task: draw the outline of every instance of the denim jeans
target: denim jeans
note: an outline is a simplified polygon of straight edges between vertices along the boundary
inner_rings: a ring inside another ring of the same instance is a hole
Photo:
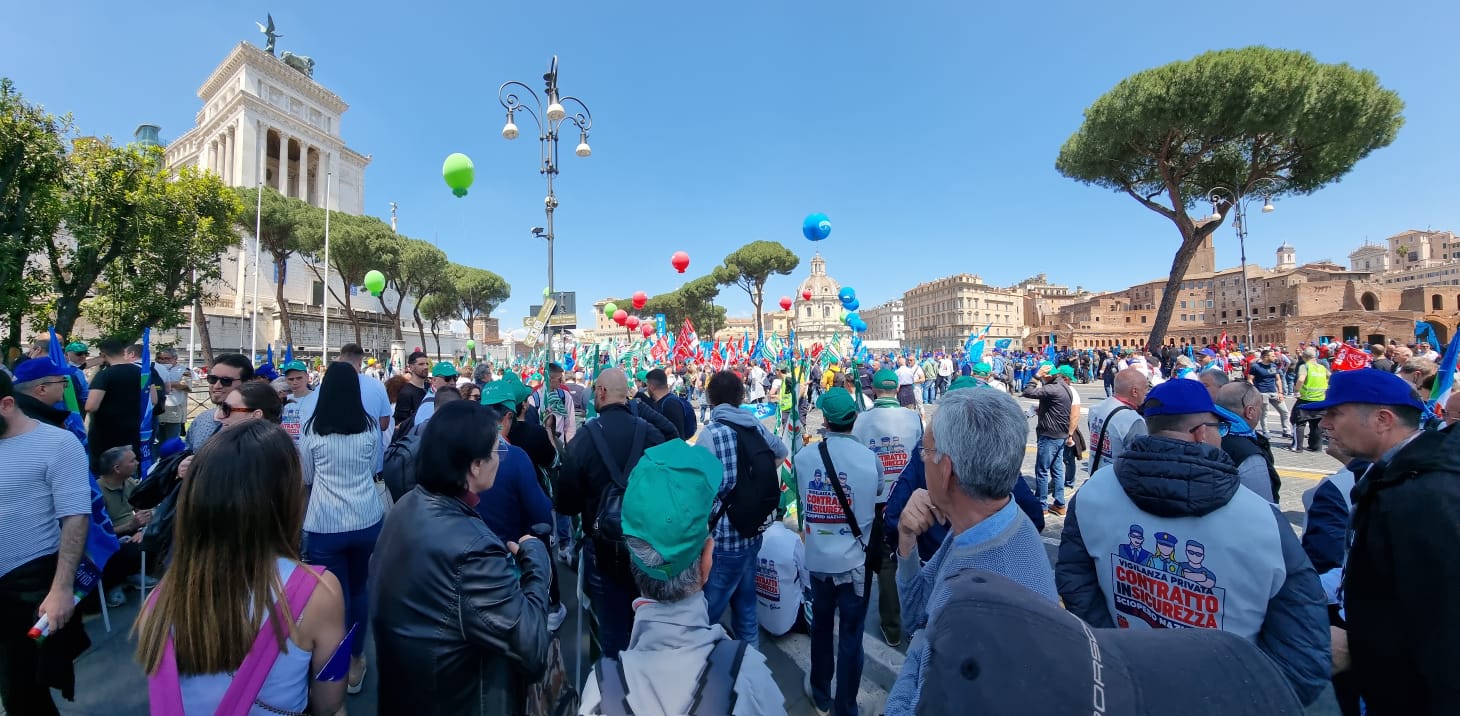
[[[820,710],[829,710],[837,716],[854,716],[858,715],[857,696],[863,669],[863,633],[868,603],[867,595],[857,596],[854,584],[834,584],[831,578],[813,573],[811,580],[812,608],[810,683],[814,705]],[[834,698],[830,691],[833,669],[836,674],[836,691]],[[840,622],[833,644],[833,630],[839,612]]]
[[[1104,378],[1104,388],[1106,397],[1112,397],[1114,389],[1114,378],[1113,376]]]
[[[745,550],[723,551],[717,546],[714,550],[712,568],[704,590],[708,605],[709,620],[711,624],[717,624],[728,605],[731,611],[731,624],[735,638],[745,642],[752,648],[758,648],[758,626],[757,599],[755,589],[755,575],[759,550],[762,542],[761,538],[755,538]]]
[[[1062,452],[1063,456],[1064,472],[1063,474],[1065,487],[1073,487],[1078,475],[1078,456],[1073,447],[1066,446]]]
[[[931,404],[935,402],[936,398],[936,380],[931,379],[923,381],[922,388],[922,399],[925,404]]]
[[[358,624],[358,632],[351,646],[352,657],[363,655],[369,618],[367,585],[370,559],[384,520],[361,530],[336,533],[306,532],[304,557],[307,563],[326,568],[335,575],[343,587],[346,627]]]
[[[616,658],[620,652],[628,647],[634,616],[632,602],[638,596],[637,591],[628,589],[600,573],[596,565],[595,551],[590,539],[583,547],[580,568],[585,569],[585,591],[589,598],[591,610],[597,623],[600,649],[603,656]]]
[[[1035,484],[1036,496],[1043,505],[1047,496],[1053,492],[1054,505],[1064,506],[1064,459],[1065,439],[1038,437],[1037,442],[1035,474]]]

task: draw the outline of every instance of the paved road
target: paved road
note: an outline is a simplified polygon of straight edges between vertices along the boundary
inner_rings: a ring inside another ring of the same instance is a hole
[[[134,645],[128,633],[137,613],[138,594],[130,591],[128,605],[111,611],[112,629],[107,633],[99,616],[87,616],[87,627],[95,646],[78,660],[78,701],[61,704],[61,713],[69,715],[143,716],[148,713],[144,679],[132,656]],[[761,634],[761,647],[781,688],[792,716],[812,715],[813,711],[803,689],[804,678],[810,667],[809,638],[794,634],[778,639]],[[902,664],[906,647],[892,648],[883,643],[878,630],[878,612],[875,603],[869,606],[864,641],[867,659],[859,701],[864,714],[879,714],[886,694]],[[1279,503],[1282,511],[1296,527],[1303,515],[1301,494],[1340,465],[1327,455],[1278,450],[1275,457],[1283,483]],[[562,632],[570,671],[574,666],[575,654],[581,653],[573,635],[578,633],[573,589],[565,582],[563,592],[571,610]],[[354,714],[375,714],[374,674],[368,675],[365,692],[347,699],[348,710]],[[1052,563],[1055,557],[1063,519],[1049,515],[1043,537]],[[1329,694],[1325,694],[1307,713],[1317,716],[1339,713]],[[1101,386],[1095,384],[1077,387],[1086,406],[1104,398]],[[1034,451],[1032,432],[1024,464],[1025,474],[1033,476]],[[813,411],[809,428],[819,428],[819,415]],[[562,579],[571,580],[574,574],[560,567]],[[1081,468],[1080,481],[1088,476]]]

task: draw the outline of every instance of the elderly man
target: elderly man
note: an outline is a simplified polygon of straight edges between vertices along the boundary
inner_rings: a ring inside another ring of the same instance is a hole
[[[1310,346],[1303,350],[1295,384],[1297,392],[1297,400],[1293,408],[1293,437],[1292,450],[1299,453],[1303,448],[1305,435],[1303,423],[1307,424],[1308,451],[1317,452],[1322,449],[1322,438],[1319,426],[1319,418],[1314,410],[1305,406],[1323,400],[1328,386],[1330,373],[1328,367],[1318,360],[1317,350]]]
[[[1060,596],[1067,609],[1095,627],[1149,628],[1212,628],[1234,633],[1251,641],[1275,661],[1304,705],[1315,701],[1329,677],[1328,618],[1320,582],[1291,527],[1278,509],[1251,491],[1242,489],[1237,469],[1219,446],[1228,430],[1205,388],[1195,381],[1172,380],[1151,389],[1142,406],[1149,434],[1136,440],[1123,455],[1091,476],[1072,503],[1063,527],[1056,570]],[[1138,531],[1156,536],[1157,550],[1142,563],[1117,552]]]
[[[1209,394],[1214,400],[1218,391],[1230,382],[1230,377],[1226,372],[1219,370],[1207,370],[1205,369],[1196,374],[1197,378],[1207,390]]]
[[[171,348],[159,349],[153,369],[164,382],[163,408],[158,415],[158,434],[154,437],[158,445],[172,438],[180,437],[188,408],[188,399],[191,388],[191,375],[187,367],[179,364],[176,350]]]
[[[227,396],[235,386],[254,377],[253,366],[246,356],[235,353],[227,353],[215,356],[205,380],[209,386],[209,398],[213,405],[223,405]],[[221,423],[216,419],[217,410],[204,410],[194,419],[187,432],[186,438],[189,448],[196,452],[202,449],[207,440],[221,428]]]
[[[1124,368],[1116,373],[1113,384],[1113,394],[1092,408],[1087,421],[1091,437],[1091,475],[1103,464],[1108,464],[1126,450],[1132,441],[1146,434],[1145,423],[1138,410],[1149,388],[1147,375],[1135,368]]]
[[[612,658],[628,646],[634,615],[632,604],[637,592],[629,567],[629,554],[623,541],[597,533],[605,497],[613,490],[632,484],[631,473],[647,449],[665,442],[665,436],[643,419],[629,411],[627,377],[621,369],[613,368],[601,372],[593,387],[597,419],[588,423],[567,447],[555,496],[557,513],[564,515],[582,515],[586,541],[582,566],[590,605],[598,622],[603,653]]]
[[[1397,345],[1392,348],[1390,355],[1394,372],[1397,372],[1411,360],[1416,356],[1409,346]]]
[[[1334,671],[1350,670],[1369,714],[1449,714],[1460,694],[1451,666],[1460,661],[1460,565],[1452,553],[1460,538],[1460,524],[1452,517],[1460,511],[1460,458],[1452,434],[1420,430],[1423,403],[1404,379],[1369,368],[1335,374],[1326,398],[1312,407],[1325,412],[1321,424],[1333,443],[1350,456],[1374,462],[1354,487],[1350,549],[1341,592],[1348,631],[1334,629]]]
[[[916,713],[927,664],[927,635],[921,631],[949,600],[944,580],[950,575],[969,568],[998,572],[1034,592],[1030,597],[1056,601],[1053,574],[1035,526],[1023,516],[1011,496],[1023,459],[1027,425],[1025,414],[1013,398],[999,391],[972,389],[946,392],[923,437],[922,451],[928,488],[915,491],[900,514],[898,529],[898,578],[904,628],[913,635],[904,665],[888,697],[885,713],[891,716]],[[942,522],[951,527],[940,548],[924,565],[917,551],[918,537]]]
[[[624,539],[631,556],[631,574],[641,598],[634,601],[634,622],[627,648],[600,660],[584,684],[581,714],[664,714],[707,713],[736,715],[785,714],[784,700],[763,655],[744,641],[731,640],[720,625],[709,622],[703,590],[711,570],[714,548],[708,523],[720,484],[721,466],[712,455],[676,439],[645,451],[629,474],[621,510]],[[613,695],[617,703],[604,704],[605,694]]]
[[[1229,422],[1229,433],[1221,439],[1221,448],[1237,466],[1241,484],[1272,503],[1276,503],[1280,488],[1280,478],[1275,468],[1268,438],[1257,431],[1263,409],[1263,396],[1251,383],[1234,382],[1220,388],[1216,397],[1216,405],[1242,422]]]

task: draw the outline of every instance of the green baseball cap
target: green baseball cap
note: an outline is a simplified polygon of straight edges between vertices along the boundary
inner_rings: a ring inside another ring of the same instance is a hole
[[[436,363],[431,370],[431,377],[457,377],[459,373],[458,369],[450,362],[442,361]]]
[[[979,376],[990,376],[992,369],[990,364],[986,362],[981,361],[976,363],[972,367],[972,374]]]
[[[884,368],[877,370],[873,376],[872,383],[874,389],[883,390],[894,390],[898,388],[898,378],[896,373],[892,370]]]
[[[972,388],[984,385],[971,376],[959,376],[952,381],[946,390],[951,391],[968,388]]]
[[[307,372],[308,370],[306,364],[302,361],[295,360],[285,363],[282,367],[282,371],[287,374],[289,372],[294,371]]]
[[[1074,375],[1073,368],[1069,365],[1062,365],[1050,371],[1052,375],[1062,376],[1073,381]]]
[[[78,353],[85,354],[89,353],[89,348],[86,343],[79,341],[75,341],[66,345],[64,351],[70,353]]]
[[[623,534],[645,541],[665,559],[664,565],[647,566],[635,555],[631,555],[634,563],[646,576],[661,581],[671,580],[699,560],[710,532],[709,517],[723,478],[723,466],[709,451],[689,445],[682,440],[675,439],[646,450],[628,477],[621,512]]]
[[[488,385],[494,385],[501,382],[505,387],[510,388],[514,404],[519,404],[532,394],[532,389],[523,383],[521,379],[515,372],[508,371],[503,373],[501,378]]]
[[[817,402],[817,408],[821,410],[826,421],[841,424],[847,423],[858,411],[854,400],[850,393],[842,389],[833,389],[823,393]]]
[[[516,390],[510,382],[505,380],[498,380],[486,385],[482,390],[479,404],[490,406],[507,405],[514,410],[520,401]]]

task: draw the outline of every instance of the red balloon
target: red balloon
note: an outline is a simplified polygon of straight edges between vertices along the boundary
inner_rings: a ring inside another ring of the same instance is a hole
[[[811,300],[812,296],[812,291],[809,289],[804,289],[801,294],[802,298],[807,301]]]
[[[792,306],[793,302],[791,298],[786,296],[780,298],[779,304],[783,311],[789,310]]]
[[[630,330],[634,330],[638,328],[640,324],[640,319],[636,316],[629,316],[626,320],[625,326]]]
[[[655,334],[655,325],[651,322],[644,322],[640,327],[642,335],[647,338]]]
[[[643,291],[636,291],[632,296],[632,305],[637,310],[642,310],[647,302],[647,294]]]
[[[613,319],[619,326],[624,326],[628,318],[627,311],[620,309],[613,314]]]
[[[672,256],[671,263],[678,273],[684,273],[690,262],[690,257],[685,251],[677,251]]]

